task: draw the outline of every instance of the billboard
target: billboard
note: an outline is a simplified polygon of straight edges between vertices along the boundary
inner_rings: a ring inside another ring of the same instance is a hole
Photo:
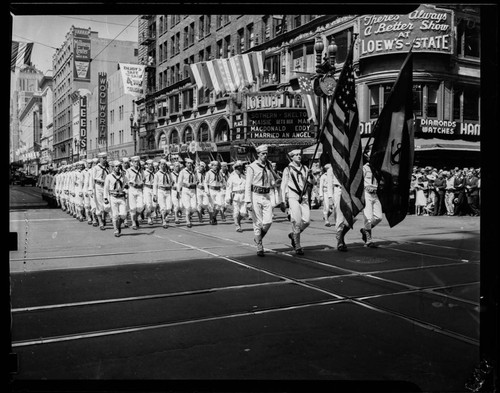
[[[145,74],[145,65],[119,63],[120,73],[121,71],[122,80],[124,88],[124,93],[139,97],[145,94],[144,89],[143,83]]]
[[[107,75],[106,73],[100,72],[98,76],[98,138],[102,141],[107,139],[107,121],[108,99],[108,92]]]
[[[90,82],[91,43],[90,36],[90,29],[74,28],[73,35],[73,78],[75,81]]]
[[[359,37],[360,41],[359,58],[402,52],[406,53],[414,42],[413,52],[427,52],[449,54],[453,53],[453,16],[452,11],[440,9],[430,5],[420,5],[416,10],[406,15],[387,14],[365,15],[359,18]]]

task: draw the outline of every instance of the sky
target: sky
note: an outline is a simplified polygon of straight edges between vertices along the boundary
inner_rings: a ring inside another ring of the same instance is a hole
[[[33,51],[31,57],[31,61],[33,65],[44,73],[52,69],[52,57],[58,47],[60,48],[64,40],[72,25],[82,28],[90,28],[98,33],[99,38],[105,38],[137,42],[138,36],[138,15],[44,15],[28,16],[24,15],[20,16],[12,15],[12,40],[22,42],[34,42]]]

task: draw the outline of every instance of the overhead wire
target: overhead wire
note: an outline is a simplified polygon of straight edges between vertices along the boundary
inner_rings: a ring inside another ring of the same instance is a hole
[[[91,57],[91,61],[95,60],[105,49],[121,35],[130,25],[138,19],[139,15],[138,15],[123,29],[111,40],[108,43],[99,53],[92,58]]]

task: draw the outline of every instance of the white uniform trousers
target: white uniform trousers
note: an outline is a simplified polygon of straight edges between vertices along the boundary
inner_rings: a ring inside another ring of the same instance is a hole
[[[113,220],[115,220],[119,217],[123,219],[125,219],[127,214],[126,209],[127,202],[125,198],[126,197],[116,197],[112,195],[110,197],[110,204],[111,212]]]
[[[299,203],[299,200],[293,196],[290,196],[288,200],[289,204],[290,212],[290,220],[292,225],[292,229],[293,233],[299,234],[306,228],[310,225],[310,210],[307,198],[303,198],[302,203]]]
[[[98,184],[96,184],[95,189],[95,194],[96,214],[99,215],[106,211],[106,213],[110,212],[110,205],[106,206],[104,203],[104,187]]]
[[[233,217],[236,221],[239,215],[246,217],[247,213],[246,203],[244,201],[244,191],[242,190],[240,191],[233,191],[233,199],[232,203],[233,211]]]
[[[226,193],[221,190],[209,189],[208,196],[209,206],[209,210],[210,212],[214,212],[214,210],[221,210],[224,205],[224,198],[225,194]]]
[[[80,196],[83,190],[81,187],[75,187],[74,190],[75,195],[74,198],[74,202],[77,207],[83,207],[83,201],[84,203],[83,196]]]
[[[347,222],[344,217],[342,211],[340,207],[341,191],[341,187],[339,186],[334,186],[333,197],[334,210],[335,218],[335,226],[337,229],[343,224],[348,225]]]
[[[207,194],[202,186],[197,186],[197,207],[198,211],[201,211],[201,209],[206,209],[210,211],[210,203],[209,198]]]
[[[271,187],[270,192],[270,197],[271,203],[273,208],[281,204],[282,200],[281,195],[280,188],[275,187]]]
[[[376,193],[377,192],[371,193],[365,190],[364,192],[365,200],[365,206],[363,210],[364,220],[364,229],[369,230],[371,229],[381,222],[382,218],[382,207],[379,199]]]
[[[129,188],[129,195],[128,199],[130,211],[131,214],[139,214],[143,211],[144,207],[143,194],[143,190],[144,189],[131,186]]]
[[[150,187],[144,185],[143,192],[143,202],[145,209],[145,213],[151,213],[154,211],[156,207],[154,202],[153,201],[153,190],[152,186]]]
[[[191,189],[184,187],[182,189],[181,201],[182,199],[182,205],[186,211],[187,215],[188,214],[197,210],[197,199],[196,190],[195,188]]]
[[[173,188],[172,191],[172,205],[174,214],[181,210],[182,210],[181,199],[181,195],[179,194],[177,190]],[[178,194],[180,195],[178,196],[177,196]]]
[[[270,197],[269,193],[265,194],[259,194],[254,192],[252,198],[252,209],[251,213],[254,232],[254,235],[259,236],[262,230],[266,232],[268,231],[272,223],[272,206]]]
[[[322,190],[322,195],[321,193],[323,206],[323,214],[325,218],[328,217],[328,214],[333,211],[334,206],[332,205],[331,207],[330,202],[330,201],[328,197],[327,190]]]
[[[169,214],[171,212],[172,208],[172,196],[171,189],[164,189],[158,188],[157,195],[158,202],[162,215],[166,214],[165,213]]]

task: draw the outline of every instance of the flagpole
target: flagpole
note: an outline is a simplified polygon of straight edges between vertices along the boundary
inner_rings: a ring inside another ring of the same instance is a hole
[[[321,137],[323,134],[326,127],[327,119],[329,114],[333,107],[334,102],[337,95],[338,87],[338,83],[336,83],[335,87],[328,106],[328,110],[326,112],[326,116],[322,120],[322,124],[319,132],[316,138],[316,145],[313,157],[310,162],[308,166],[308,172],[311,170],[314,158],[316,155],[318,150]],[[349,58],[353,49],[354,45],[356,41],[357,35],[356,35],[353,40],[350,47],[349,52],[346,58]],[[338,80],[341,80],[346,71],[346,67],[343,67],[339,76]],[[306,184],[304,184],[304,188],[301,191],[300,197],[302,198],[304,194],[306,188]]]
[[[410,48],[404,61],[402,66],[401,66],[400,70],[404,69],[410,57],[411,52],[413,47],[415,43],[415,39],[414,39],[411,44]],[[367,154],[370,144],[369,142],[373,139],[374,136],[372,131],[369,137],[367,143],[366,143],[363,151],[363,155]],[[394,86],[396,86],[398,81],[401,76],[400,73],[399,74],[391,89],[391,91],[387,100],[388,101],[394,90]],[[378,122],[378,118],[375,124],[375,126]]]

